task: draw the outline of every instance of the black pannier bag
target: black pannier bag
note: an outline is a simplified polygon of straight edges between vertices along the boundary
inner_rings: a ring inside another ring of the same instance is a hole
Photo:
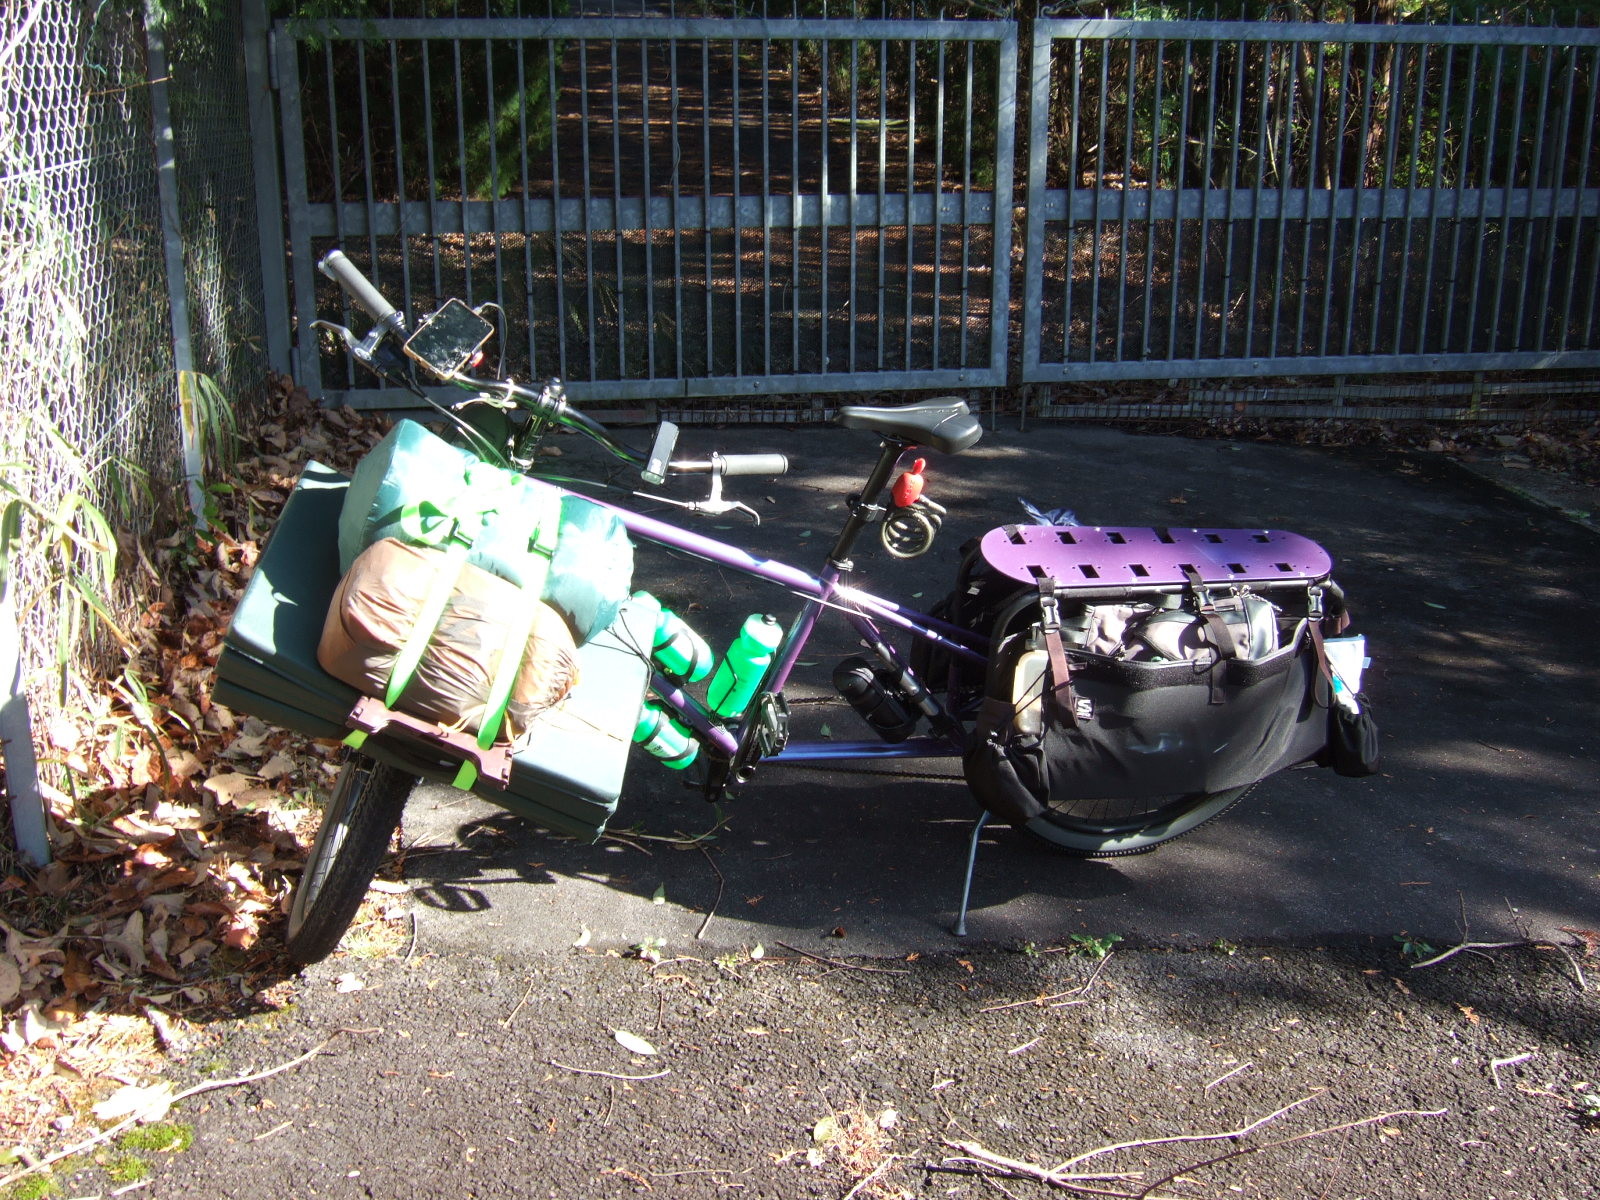
[[[964,760],[967,782],[979,802],[997,817],[1024,826],[1052,807],[1098,798],[1159,810],[1162,797],[1231,794],[1291,765],[1328,759],[1333,692],[1311,632],[1337,634],[1346,620],[1327,554],[1307,539],[1275,531],[1145,529],[1019,526],[993,530],[982,542],[994,635],[976,727]],[[991,598],[994,577],[1010,578],[1012,600],[996,610]]]

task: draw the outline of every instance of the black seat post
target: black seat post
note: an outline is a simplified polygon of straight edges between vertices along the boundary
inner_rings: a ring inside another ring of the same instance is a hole
[[[855,541],[864,527],[884,514],[877,500],[891,480],[898,462],[911,443],[895,438],[886,438],[880,445],[880,456],[861,494],[851,499],[849,516],[830,554],[829,563],[840,571],[848,571],[851,566],[849,555]]]

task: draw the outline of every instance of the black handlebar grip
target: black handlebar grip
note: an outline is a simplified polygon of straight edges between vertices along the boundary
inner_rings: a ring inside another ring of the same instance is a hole
[[[762,454],[742,454],[720,455],[721,474],[725,476],[750,475],[773,476],[785,474],[789,466],[787,457],[779,453],[764,453]]]
[[[337,248],[328,252],[318,263],[318,269],[326,276],[338,283],[348,294],[355,303],[377,322],[397,328],[403,327],[404,321],[395,308],[343,253]]]

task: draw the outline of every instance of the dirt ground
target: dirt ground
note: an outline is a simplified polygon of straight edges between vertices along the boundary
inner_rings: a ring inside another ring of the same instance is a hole
[[[1374,939],[1303,948],[1218,946],[1184,952],[1116,946],[1105,959],[1045,946],[831,964],[775,947],[719,961],[622,957],[588,948],[512,963],[485,957],[335,958],[284,987],[250,1019],[196,1030],[185,1052],[180,1082],[239,1077],[323,1049],[293,1070],[198,1096],[180,1116],[196,1129],[191,1149],[159,1157],[145,1197],[602,1197],[658,1194],[677,1197],[1036,1196],[1061,1189],[976,1160],[988,1156],[1076,1174],[1071,1186],[1092,1195],[1578,1200],[1594,1194],[1600,1083],[1600,970],[1579,951],[1526,947],[1462,953],[1420,968],[1394,942]],[[79,1196],[105,1187],[87,1174],[66,1182]],[[654,1056],[625,1049],[618,1031],[647,1041]]]

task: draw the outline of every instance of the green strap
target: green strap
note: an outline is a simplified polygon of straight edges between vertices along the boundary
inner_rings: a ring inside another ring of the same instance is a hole
[[[393,708],[410,682],[454,592],[462,568],[466,561],[469,545],[452,541],[443,551],[444,557],[435,573],[411,631],[392,664],[384,701],[387,707]]]
[[[447,502],[440,503],[428,498],[407,503],[400,509],[399,524],[403,540],[412,544],[434,547],[455,540],[471,542],[471,536],[463,534],[463,515]]]
[[[481,531],[487,517],[514,504],[525,481],[514,473],[483,463],[474,463],[465,470],[454,492],[434,497],[423,497],[405,504],[400,510],[399,523],[404,540],[417,544],[435,546],[452,541],[471,543]]]
[[[508,622],[507,634],[495,675],[487,695],[483,719],[478,732],[477,741],[479,748],[487,750],[493,745],[506,714],[512,692],[526,652],[526,644],[533,627],[536,610],[535,603],[525,604]]]
[[[540,509],[530,548],[536,555],[523,583],[524,607],[514,618],[503,647],[502,655],[486,699],[486,707],[477,740],[479,747],[486,750],[492,746],[502,725],[526,648],[559,534],[560,514],[560,495],[553,489],[540,489],[536,501]]]

